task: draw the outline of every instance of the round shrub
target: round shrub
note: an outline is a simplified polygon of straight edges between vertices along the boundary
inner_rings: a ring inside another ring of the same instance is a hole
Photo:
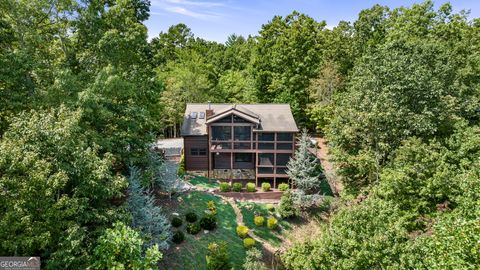
[[[216,219],[215,215],[206,215],[200,219],[200,224],[201,228],[205,229],[206,230],[212,230],[216,228]]]
[[[242,184],[240,183],[234,183],[232,188],[233,190],[233,191],[237,192],[241,192],[242,188]]]
[[[285,183],[282,183],[278,185],[278,189],[281,191],[287,191],[289,189],[289,185]]]
[[[247,192],[256,192],[256,187],[255,183],[247,183],[246,188]]]
[[[269,212],[273,212],[275,209],[275,207],[271,204],[267,204],[266,207]]]
[[[222,182],[221,184],[220,182],[219,188],[221,192],[229,192],[231,188],[230,184],[226,182]]]
[[[188,212],[185,216],[187,222],[192,223],[196,222],[198,218],[198,216],[193,212]]]
[[[255,215],[254,220],[255,225],[259,226],[263,226],[265,219],[263,216],[256,216]]]
[[[176,243],[177,244],[178,244],[184,241],[185,237],[183,232],[181,231],[177,231],[173,234],[172,238],[172,242]]]
[[[255,246],[256,243],[254,239],[252,238],[248,238],[250,237],[246,238],[243,240],[244,246],[247,249],[249,249]]]
[[[199,231],[200,233],[201,228],[199,224],[197,223],[191,223],[186,226],[186,231],[190,234],[194,235],[198,233]]]
[[[267,227],[272,230],[277,228],[278,226],[278,221],[277,219],[273,217],[269,217],[267,221]]]
[[[183,222],[181,218],[177,217],[173,217],[171,221],[171,225],[176,228],[181,226]]]
[[[239,227],[238,225],[236,229],[237,235],[242,238],[243,238],[247,237],[249,230],[249,228],[243,225],[239,225]]]
[[[271,187],[270,183],[264,182],[261,186],[263,191],[266,191],[264,192],[270,191]]]

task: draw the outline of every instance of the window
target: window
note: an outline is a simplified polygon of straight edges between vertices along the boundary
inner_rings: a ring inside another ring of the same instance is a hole
[[[287,168],[285,167],[277,167],[276,170],[276,174],[280,174],[285,175],[287,174]]]
[[[199,119],[204,119],[205,117],[205,112],[199,112]]]
[[[214,122],[221,123],[231,123],[232,121],[232,116],[230,115],[227,116],[222,118]]]
[[[191,112],[190,116],[191,116],[192,119],[196,119],[197,117],[197,112]]]
[[[231,140],[231,134],[232,130],[231,127],[227,126],[212,126],[212,140]]]
[[[191,148],[190,150],[190,154],[193,156],[206,156],[207,154],[207,152],[205,148]]]
[[[258,141],[274,141],[274,133],[258,133]]]
[[[258,157],[259,159],[259,165],[273,165],[274,163],[274,154],[270,153],[260,153]]]
[[[291,157],[291,154],[287,154],[279,153],[276,158],[276,165],[279,166],[286,166]]]
[[[274,168],[272,167],[258,167],[258,173],[261,174],[273,174],[274,172]]]
[[[293,139],[293,134],[291,133],[277,133],[277,141],[292,141]]]
[[[267,150],[274,149],[274,143],[258,143],[258,149],[264,149],[262,150],[269,149]]]
[[[249,126],[235,126],[234,129],[234,140],[247,141],[249,141],[251,138],[251,127]]]
[[[236,123],[249,123],[248,121],[236,115],[233,115],[233,122]]]
[[[293,148],[293,144],[291,143],[277,143],[277,150],[292,150]]]
[[[234,149],[250,149],[251,147],[250,143],[235,143],[234,145]]]
[[[252,162],[252,154],[250,153],[235,153],[235,162]]]

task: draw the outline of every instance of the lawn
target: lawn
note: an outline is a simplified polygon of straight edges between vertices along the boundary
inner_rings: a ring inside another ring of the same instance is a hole
[[[245,251],[242,240],[236,234],[236,229],[237,225],[234,210],[229,204],[222,201],[219,197],[206,193],[198,191],[194,191],[180,196],[181,200],[176,209],[171,209],[172,212],[177,212],[184,220],[184,214],[193,210],[201,218],[204,212],[207,208],[207,202],[211,200],[215,202],[217,209],[217,228],[206,234],[202,231],[196,235],[191,235],[185,232],[185,219],[183,225],[179,228],[184,232],[186,237],[184,242],[178,245],[174,244],[164,255],[164,260],[161,262],[160,269],[176,269],[180,270],[189,269],[194,269],[198,270],[206,268],[206,262],[205,257],[207,253],[207,247],[210,242],[217,241],[226,241],[231,261],[233,262],[235,269],[242,269],[242,265],[245,257]]]
[[[216,188],[220,185],[215,181],[209,181],[209,179],[208,178],[199,176],[194,178],[189,181],[191,184],[199,187],[208,188]]]
[[[247,227],[249,227],[252,232],[259,237],[269,242],[272,246],[277,247],[281,246],[282,240],[281,236],[288,230],[292,229],[292,225],[286,220],[279,220],[279,228],[276,230],[271,230],[267,228],[266,223],[269,216],[272,216],[273,213],[267,210],[267,204],[259,203],[243,202],[239,202],[238,205],[242,213],[243,217],[243,221]],[[265,217],[265,223],[263,226],[259,226],[255,225],[254,220],[255,214],[261,215]]]

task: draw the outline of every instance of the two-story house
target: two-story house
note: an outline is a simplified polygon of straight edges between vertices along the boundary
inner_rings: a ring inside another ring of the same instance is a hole
[[[184,147],[185,167],[186,171],[203,171],[210,177],[217,179],[239,181],[255,181],[257,186],[264,182],[269,182],[275,188],[281,183],[289,183],[285,167],[295,151],[295,138],[298,129],[288,104],[187,104],[181,132],[184,139]]]

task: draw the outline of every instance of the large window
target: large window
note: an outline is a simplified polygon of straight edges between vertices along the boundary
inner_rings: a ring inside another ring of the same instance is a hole
[[[258,133],[258,141],[274,141],[274,133]]]
[[[278,153],[276,159],[276,165],[279,166],[286,166],[291,157],[291,154]]]
[[[235,126],[234,129],[234,140],[247,141],[249,141],[251,138],[251,127],[249,126]]]
[[[204,148],[191,148],[190,150],[190,154],[193,156],[206,156],[207,154],[207,150]]]
[[[274,154],[272,153],[261,153],[258,155],[259,161],[259,165],[270,165],[270,166],[274,164]]]
[[[280,150],[292,150],[293,148],[293,144],[291,143],[277,143],[277,149]]]
[[[269,150],[274,149],[274,143],[258,143],[258,149],[265,150],[265,149]]]
[[[277,141],[292,141],[293,139],[293,134],[291,133],[277,133]]]
[[[250,153],[235,153],[235,162],[252,162],[253,159],[252,158],[253,155]]]
[[[212,140],[231,140],[231,131],[232,133],[231,127],[227,126],[212,126]]]

